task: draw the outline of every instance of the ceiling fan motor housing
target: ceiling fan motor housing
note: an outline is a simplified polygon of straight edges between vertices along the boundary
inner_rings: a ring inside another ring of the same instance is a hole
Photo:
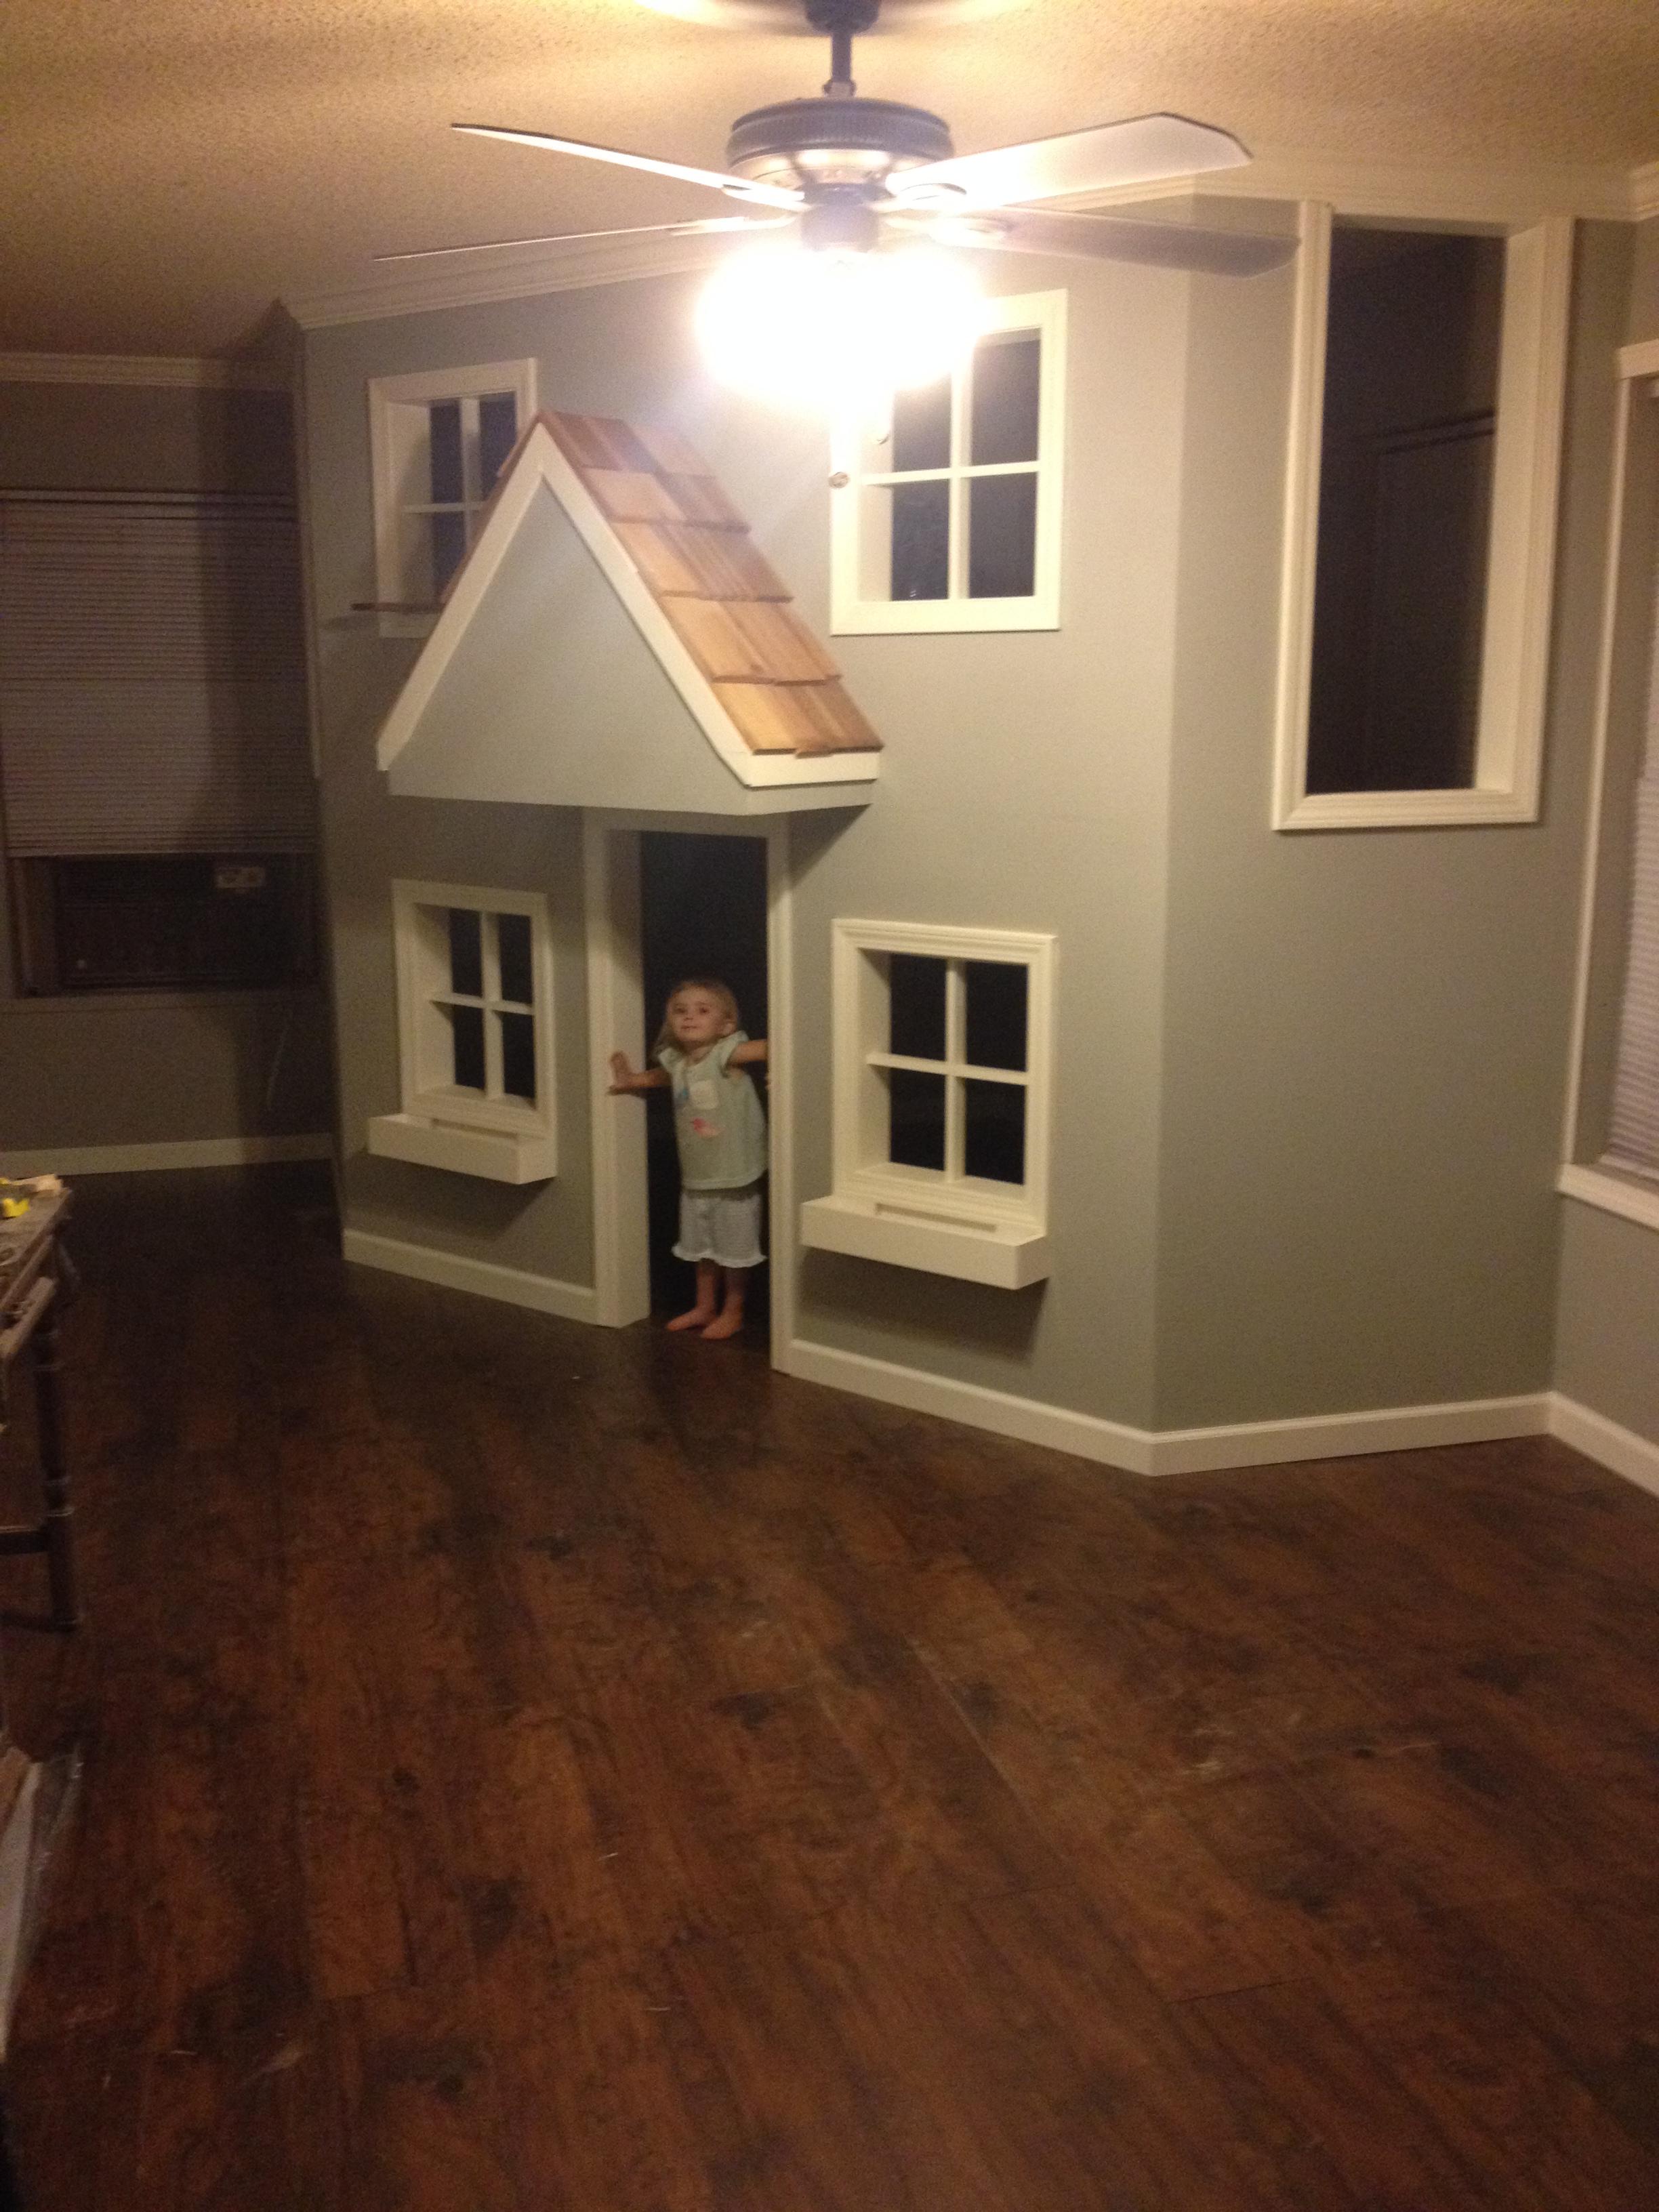
[[[890,174],[951,157],[955,150],[945,120],[916,106],[856,96],[805,99],[768,106],[741,116],[733,126],[726,150],[726,166],[738,176],[784,186],[823,186],[879,188]]]

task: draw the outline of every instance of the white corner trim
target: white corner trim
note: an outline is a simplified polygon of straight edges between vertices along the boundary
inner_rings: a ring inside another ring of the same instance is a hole
[[[1655,1230],[1659,1230],[1659,1182],[1649,1184],[1595,1164],[1569,1163],[1559,1172],[1556,1186],[1559,1194]]]
[[[342,1252],[345,1261],[568,1319],[592,1323],[596,1320],[596,1295],[591,1288],[349,1227],[342,1234]]]
[[[1645,1490],[1659,1496],[1659,1443],[1640,1435],[1559,1392],[1550,1394],[1549,1434]]]
[[[1052,1449],[1146,1476],[1173,1475],[1494,1440],[1547,1432],[1552,1394],[1366,1411],[1179,1431],[1152,1431],[796,1338],[777,1364],[797,1377]]]
[[[35,353],[0,353],[0,383],[67,384],[78,386],[221,388],[277,392],[291,392],[295,380],[267,365],[205,357],[161,357]]]
[[[1633,343],[1620,349],[1616,359],[1616,373],[1622,381],[1659,374],[1659,338]]]
[[[1659,215],[1659,160],[1634,167],[1629,174],[1629,215],[1633,221],[1642,222]]]
[[[0,1152],[0,1174],[14,1177],[54,1172],[66,1176],[268,1164],[295,1161],[331,1159],[335,1152],[332,1136],[320,1133],[278,1137],[236,1137]]]

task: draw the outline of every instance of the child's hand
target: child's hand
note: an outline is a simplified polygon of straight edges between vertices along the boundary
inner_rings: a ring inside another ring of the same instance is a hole
[[[610,1065],[612,1079],[608,1095],[625,1095],[630,1093],[637,1087],[639,1080],[631,1067],[626,1054],[618,1050],[610,1056]]]

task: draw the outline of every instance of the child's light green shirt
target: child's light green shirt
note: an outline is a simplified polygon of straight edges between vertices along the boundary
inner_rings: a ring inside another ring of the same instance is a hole
[[[732,1052],[748,1039],[739,1030],[721,1039],[700,1057],[690,1060],[677,1045],[665,1045],[656,1057],[670,1077],[683,1185],[688,1190],[732,1189],[757,1182],[767,1170],[767,1137],[764,1114],[754,1085],[743,1067],[728,1067]]]

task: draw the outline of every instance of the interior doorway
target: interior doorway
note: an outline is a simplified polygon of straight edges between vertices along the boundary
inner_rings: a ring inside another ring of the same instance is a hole
[[[668,994],[676,983],[691,975],[726,982],[738,1000],[743,1029],[751,1038],[770,1036],[768,945],[768,843],[756,836],[649,830],[639,838],[640,967],[647,1050],[656,1036]],[[685,1310],[695,1296],[694,1269],[672,1253],[678,1232],[679,1178],[671,1103],[664,1091],[646,1094],[651,1310],[659,1318]],[[770,1299],[769,1265],[755,1269],[748,1293],[746,1335],[759,1346],[766,1342]],[[758,1070],[763,1102],[768,1097],[763,1072]]]

